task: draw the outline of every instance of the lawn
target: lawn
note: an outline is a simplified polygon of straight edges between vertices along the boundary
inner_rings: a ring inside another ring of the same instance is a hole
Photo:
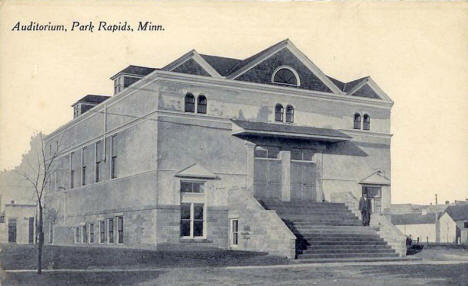
[[[92,247],[52,246],[44,246],[43,257],[43,269],[82,269],[105,268],[123,268],[186,267],[222,266],[239,265],[259,265],[286,264],[290,262],[285,258],[254,252],[221,250],[219,249],[213,249],[193,251],[183,250],[147,250],[116,248]],[[1,264],[1,268],[6,270],[13,269],[36,269],[37,249],[31,245],[1,245],[0,258]]]
[[[67,285],[135,285],[143,286],[156,285],[178,285],[182,286],[195,285],[207,286],[214,285],[293,285],[297,286],[320,285],[371,286],[392,286],[415,285],[438,286],[453,285],[464,286],[468,285],[468,264],[442,265],[433,265],[416,264],[412,265],[375,265],[353,266],[329,266],[325,265],[289,268],[274,268],[232,269],[210,267],[197,269],[189,268],[168,268],[157,270],[117,272],[88,272],[44,273],[40,276],[34,273],[8,273],[3,281],[3,286],[18,285],[36,285],[40,286]]]

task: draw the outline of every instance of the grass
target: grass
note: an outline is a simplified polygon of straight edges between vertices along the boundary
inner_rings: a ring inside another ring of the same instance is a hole
[[[217,249],[203,250],[147,250],[116,248],[59,246],[53,246],[45,245],[43,253],[43,269],[82,269],[105,268],[133,268],[166,267],[193,267],[247,265],[260,265],[283,264],[290,263],[286,258],[268,255],[264,253],[240,251],[233,251]],[[6,270],[15,269],[36,269],[37,249],[32,245],[2,245],[0,254],[1,268]]]

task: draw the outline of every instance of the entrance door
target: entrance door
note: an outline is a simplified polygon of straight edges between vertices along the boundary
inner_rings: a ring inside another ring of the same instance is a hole
[[[254,168],[254,181],[255,195],[257,198],[272,199],[281,199],[281,161],[277,159],[263,158],[256,158]]]
[[[371,201],[371,205],[372,209],[371,208],[371,213],[381,213],[381,187],[379,186],[363,186],[362,188],[362,192],[363,196],[367,196],[369,197]]]
[[[305,161],[291,161],[291,200],[299,201],[304,200],[309,200],[316,201],[317,197],[315,185],[315,164],[311,162]]]

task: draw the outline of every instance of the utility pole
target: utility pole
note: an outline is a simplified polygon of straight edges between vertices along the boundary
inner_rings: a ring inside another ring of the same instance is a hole
[[[435,205],[439,204],[438,203],[438,198],[436,193],[435,195]]]

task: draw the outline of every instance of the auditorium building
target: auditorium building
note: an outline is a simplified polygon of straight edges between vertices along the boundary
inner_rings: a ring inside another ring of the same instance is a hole
[[[288,39],[244,59],[201,54],[192,50],[161,68],[128,66],[111,77],[114,83],[114,96],[88,94],[73,104],[74,119],[46,136],[46,147],[50,155],[58,151],[47,194],[46,241],[50,244],[104,247],[124,247],[158,249],[177,248],[191,249],[214,248],[259,251],[291,258],[318,259],[353,257],[389,257],[405,255],[404,236],[391,223],[387,215],[391,200],[390,119],[393,102],[370,76],[345,83],[328,75],[321,70]],[[362,195],[368,196],[372,203],[372,218],[370,228],[361,225],[357,203]],[[368,248],[364,244],[372,244],[371,253]]]

